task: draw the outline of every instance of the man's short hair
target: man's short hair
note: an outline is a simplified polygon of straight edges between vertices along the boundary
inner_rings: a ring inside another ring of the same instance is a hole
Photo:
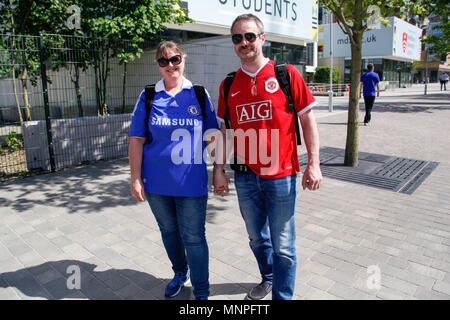
[[[242,14],[235,18],[235,19],[232,24],[230,29],[231,33],[232,34],[233,34],[233,30],[236,23],[242,20],[251,20],[255,21],[256,24],[258,29],[258,33],[263,34],[264,32],[264,26],[262,21],[256,16],[252,14]]]
[[[373,71],[374,67],[374,64],[373,63],[369,63],[367,66],[367,68],[369,71]]]

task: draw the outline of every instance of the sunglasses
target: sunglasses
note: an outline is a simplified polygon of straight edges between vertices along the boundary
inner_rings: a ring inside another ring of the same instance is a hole
[[[182,56],[180,55],[175,55],[168,59],[163,57],[158,59],[157,62],[160,67],[165,67],[169,65],[169,61],[170,62],[174,65],[179,65],[182,61]]]
[[[262,34],[263,33],[257,34],[256,34],[252,32],[248,32],[244,34],[233,34],[231,38],[232,38],[232,42],[235,44],[237,44],[241,43],[245,35],[245,39],[250,42],[255,42],[256,38]]]

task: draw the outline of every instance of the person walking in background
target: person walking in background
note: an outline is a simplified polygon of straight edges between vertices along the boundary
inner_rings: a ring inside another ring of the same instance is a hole
[[[154,87],[154,95],[149,113],[147,115],[146,100],[146,90],[142,91],[133,112],[129,140],[129,159],[131,174],[131,194],[138,201],[142,202],[147,199],[161,232],[163,243],[175,274],[165,290],[165,297],[175,297],[191,278],[195,299],[206,300],[209,295],[208,247],[206,241],[205,230],[208,184],[206,165],[203,157],[200,161],[194,161],[197,154],[203,155],[205,144],[202,133],[209,128],[218,132],[219,128],[213,106],[206,91],[205,107],[201,105],[191,82],[184,77],[185,56],[177,43],[165,41],[159,44],[156,54],[156,60],[163,78]],[[190,154],[182,155],[192,162],[175,164],[172,158],[174,149],[181,143],[172,137],[175,130],[188,133],[182,138],[189,138],[189,148],[183,149],[183,153],[190,149]],[[205,124],[202,115],[202,107],[207,119]],[[215,178],[220,179],[220,171]]]
[[[262,49],[266,37],[263,24],[259,18],[251,14],[246,14],[237,17],[231,26],[232,40],[235,52],[241,61],[241,68],[236,72],[228,94],[224,97],[224,84],[227,80],[222,81],[220,88],[218,117],[224,137],[226,129],[225,122],[230,123],[237,137],[239,131],[251,139],[244,139],[244,146],[235,146],[234,153],[245,165],[246,170],[235,170],[235,182],[240,210],[249,236],[250,246],[257,261],[262,281],[248,293],[247,298],[255,300],[262,299],[272,291],[272,299],[291,300],[294,292],[297,263],[295,245],[295,213],[297,190],[297,174],[300,170],[297,151],[295,117],[299,116],[308,153],[308,164],[304,172],[302,183],[303,189],[316,190],[321,186],[322,180],[319,156],[319,139],[318,130],[314,115],[311,109],[317,103],[295,66],[287,65],[295,110],[289,113],[288,100],[282,90],[275,73],[274,61],[264,57]],[[261,154],[261,149],[272,150],[270,157],[276,160],[268,164]],[[215,193],[223,195],[222,190],[218,186]],[[249,152],[253,147],[260,152],[253,152]],[[253,156],[257,157],[256,161],[252,161]],[[242,154],[239,150],[245,150]]]
[[[371,62],[367,66],[368,72],[364,73],[361,77],[361,81],[360,98],[361,96],[361,91],[363,91],[364,100],[365,104],[365,110],[364,125],[369,125],[371,120],[371,114],[374,104],[375,100],[375,96],[379,97],[380,91],[379,84],[380,80],[379,75],[374,71],[374,66]]]
[[[442,91],[443,87],[446,92],[446,85],[449,80],[449,75],[445,72],[440,75],[440,90]]]

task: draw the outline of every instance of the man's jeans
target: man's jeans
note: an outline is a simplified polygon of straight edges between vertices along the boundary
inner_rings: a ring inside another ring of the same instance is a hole
[[[207,195],[199,197],[174,197],[147,193],[147,200],[156,219],[162,235],[162,240],[169,258],[172,264],[172,268],[175,273],[181,272],[186,273],[189,265],[194,296],[209,296],[209,273],[208,269],[209,255],[205,232],[206,209],[207,203]]]
[[[366,111],[364,119],[364,123],[370,123],[371,119],[371,113],[374,105],[375,97],[376,96],[364,96],[365,105],[365,109]]]
[[[291,300],[294,291],[297,261],[295,247],[295,207],[297,191],[296,180],[296,175],[275,179],[264,179],[251,172],[247,174],[235,173],[235,182],[241,214],[245,222],[250,241],[250,246],[256,258],[263,281],[272,282],[272,300]]]

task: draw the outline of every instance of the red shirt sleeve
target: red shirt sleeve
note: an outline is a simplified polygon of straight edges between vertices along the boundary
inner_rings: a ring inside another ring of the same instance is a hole
[[[296,68],[292,65],[288,65],[288,71],[290,75],[291,79],[291,89],[295,106],[296,112],[300,115],[304,113],[310,109],[317,104],[317,102],[313,95],[307,86],[304,80]]]

